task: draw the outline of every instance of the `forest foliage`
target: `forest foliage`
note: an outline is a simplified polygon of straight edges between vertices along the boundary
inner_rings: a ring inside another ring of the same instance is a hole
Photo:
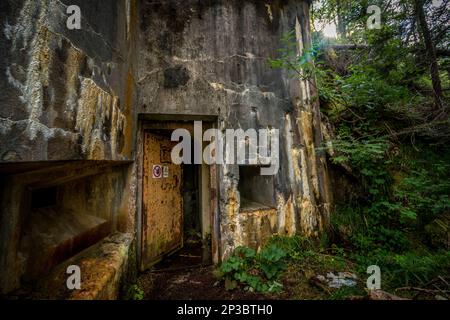
[[[328,19],[334,15],[340,15],[341,33],[336,44],[343,42],[354,45],[354,49],[336,51],[319,32],[315,34],[312,50],[312,58],[308,63],[312,64],[320,98],[322,112],[332,127],[332,141],[329,153],[331,162],[357,181],[362,190],[355,199],[344,199],[333,216],[333,227],[337,230],[349,225],[344,232],[337,232],[337,236],[374,264],[389,265],[391,260],[410,270],[412,265],[423,270],[430,261],[430,271],[442,271],[434,265],[443,257],[447,257],[446,265],[450,267],[448,259],[448,219],[450,211],[450,162],[449,79],[450,69],[448,52],[449,36],[448,30],[449,24],[448,0],[435,7],[432,1],[413,0],[389,1],[378,1],[382,14],[381,28],[371,30],[366,27],[367,15],[365,10],[367,3],[341,0],[338,4],[333,1],[323,1],[321,8],[314,12],[315,18]],[[447,53],[435,57],[439,73],[440,92],[435,92],[431,67],[432,61],[418,13],[419,7],[427,18],[426,22],[433,45],[432,51]],[[434,241],[429,225],[440,220],[446,227],[441,230],[442,243]],[[427,281],[416,274],[419,282]],[[435,253],[436,259],[430,258]]]
[[[449,1],[407,0],[384,1],[320,0],[313,3],[312,20],[336,23],[338,32],[338,39],[326,38],[322,32],[313,31],[313,45],[299,54],[295,40],[295,30],[283,36],[279,56],[269,61],[272,67],[288,70],[292,76],[304,79],[317,91],[323,118],[327,124],[326,141],[319,151],[326,153],[334,176],[350,182],[346,197],[337,197],[330,231],[315,249],[305,246],[301,237],[274,241],[291,262],[305,257],[305,253],[329,252],[356,263],[358,271],[363,275],[368,265],[379,265],[383,272],[383,287],[387,289],[409,286],[425,286],[437,276],[447,280],[450,275],[450,145],[450,107],[449,102],[450,74]],[[367,22],[371,15],[366,12],[369,5],[378,5],[381,9],[381,28],[368,28]],[[226,275],[231,266],[229,261],[221,267]],[[240,249],[233,259],[238,259],[246,249]],[[345,188],[335,182],[335,188]]]

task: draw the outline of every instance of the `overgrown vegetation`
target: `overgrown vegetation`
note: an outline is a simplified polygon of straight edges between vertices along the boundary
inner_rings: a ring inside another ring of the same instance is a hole
[[[227,290],[235,289],[238,285],[242,285],[246,290],[255,291],[261,293],[273,293],[280,292],[282,288],[282,284],[278,281],[282,273],[287,267],[285,259],[286,255],[285,251],[279,247],[274,245],[269,245],[257,253],[255,250],[245,247],[240,247],[235,250],[234,255],[221,265],[219,271],[221,277],[225,279],[225,286]]]
[[[394,288],[402,286],[424,286],[435,277],[448,275],[450,268],[450,257],[448,240],[450,205],[450,150],[448,146],[450,123],[449,119],[448,90],[450,86],[448,75],[448,58],[438,59],[441,69],[440,80],[444,89],[441,101],[437,105],[425,53],[417,49],[423,46],[419,40],[412,41],[406,37],[405,31],[417,34],[416,40],[421,38],[420,30],[413,26],[406,30],[404,25],[406,20],[416,21],[410,15],[417,5],[410,1],[402,1],[399,8],[394,4],[380,3],[385,13],[383,27],[378,30],[368,30],[364,28],[348,29],[346,40],[365,45],[359,49],[337,52],[332,49],[324,49],[315,56],[315,65],[320,71],[315,73],[322,110],[334,130],[331,134],[331,148],[327,149],[331,160],[344,176],[351,176],[363,188],[357,199],[340,199],[332,221],[334,241],[345,249],[349,258],[357,262],[362,270],[371,264],[378,264],[384,272],[384,288]],[[349,12],[342,11],[350,25],[362,25],[366,15],[352,16],[351,12],[357,12],[359,5],[353,4]],[[426,11],[433,17],[443,13],[424,3]],[[441,224],[441,230],[432,230],[430,225],[440,220],[447,222]],[[315,47],[319,49],[324,37],[316,33]],[[437,33],[443,27],[430,22]],[[449,45],[446,41],[437,39],[436,45]],[[432,240],[436,236],[441,238],[440,243]]]
[[[302,78],[318,91],[323,117],[331,129],[326,142],[320,151],[327,152],[335,176],[350,182],[351,188],[347,193],[353,196],[338,197],[332,220],[329,242],[315,247],[308,247],[302,238],[278,239],[272,243],[272,247],[285,251],[292,263],[320,257],[324,252],[331,254],[339,261],[355,262],[355,271],[363,275],[369,265],[379,265],[383,273],[383,289],[390,290],[411,286],[426,287],[439,277],[447,287],[450,273],[449,231],[450,221],[450,132],[448,26],[448,1],[436,8],[431,5],[431,1],[407,0],[389,2],[375,1],[383,11],[381,29],[370,30],[366,28],[368,2],[323,0],[313,13],[314,20],[338,22],[339,39],[329,39],[319,32],[313,33],[313,45],[298,55],[294,32],[288,33],[282,40],[279,58],[268,61],[272,67],[287,69],[296,77]],[[437,288],[422,291],[450,298],[447,289]],[[431,39],[426,39],[424,27],[429,29]],[[443,53],[432,57],[429,53],[434,50]],[[346,294],[341,292],[333,295],[341,299]],[[344,185],[335,185],[334,188],[349,188]],[[425,14],[426,21],[418,19]],[[417,297],[412,291],[410,296]]]
[[[125,300],[143,300],[145,295],[143,290],[138,284],[134,284],[129,286],[125,294]]]

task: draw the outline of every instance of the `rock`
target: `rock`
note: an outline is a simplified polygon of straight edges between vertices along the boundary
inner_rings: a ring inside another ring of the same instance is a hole
[[[226,279],[225,282],[225,288],[228,292],[229,291],[236,289],[238,285],[237,282],[238,281]]]
[[[311,277],[309,280],[310,284],[326,292],[330,292],[329,291],[326,279],[325,278],[323,275],[316,275],[318,276]]]
[[[339,272],[338,275],[338,277],[342,278],[346,278],[351,279],[358,280],[358,276],[356,274],[348,272]]]
[[[339,272],[337,276],[333,273],[329,272],[327,275],[327,279],[328,285],[331,288],[341,288],[342,286],[346,286],[351,287],[356,286],[356,282],[357,276],[351,273],[347,272]]]
[[[310,278],[310,283],[328,292],[328,288],[341,288],[342,286],[346,286],[351,287],[356,286],[358,277],[354,274],[349,272],[340,272],[336,275],[330,271],[326,276],[321,275],[317,275]]]
[[[324,283],[326,283],[326,280],[324,276],[322,275],[318,275],[316,278],[319,282]]]

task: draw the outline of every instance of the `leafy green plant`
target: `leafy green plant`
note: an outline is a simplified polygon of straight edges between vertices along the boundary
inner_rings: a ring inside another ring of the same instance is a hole
[[[221,264],[219,269],[220,275],[225,281],[225,287],[229,290],[235,289],[239,284],[244,285],[247,289],[262,293],[273,293],[280,292],[283,287],[278,281],[282,273],[287,267],[285,260],[287,255],[284,250],[274,245],[268,245],[258,253],[253,249],[246,247],[238,247],[232,256]]]
[[[126,294],[126,300],[143,300],[145,295],[143,290],[138,284],[134,284],[129,286],[127,291]]]
[[[287,266],[284,260],[286,253],[281,249],[274,245],[270,245],[265,248],[259,253],[257,261],[259,267],[263,272],[265,276],[268,280],[273,280],[277,278],[283,270],[285,270]]]

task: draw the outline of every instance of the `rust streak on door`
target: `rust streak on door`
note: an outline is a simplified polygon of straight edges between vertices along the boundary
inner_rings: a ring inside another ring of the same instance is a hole
[[[183,246],[183,220],[182,187],[182,169],[180,165],[173,164],[171,160],[171,151],[175,143],[167,137],[155,134],[149,131],[145,131],[144,135],[143,206],[142,264],[144,268],[148,268],[160,260],[163,256],[168,254]],[[162,168],[167,167],[166,176],[158,170],[154,170],[156,165]]]

